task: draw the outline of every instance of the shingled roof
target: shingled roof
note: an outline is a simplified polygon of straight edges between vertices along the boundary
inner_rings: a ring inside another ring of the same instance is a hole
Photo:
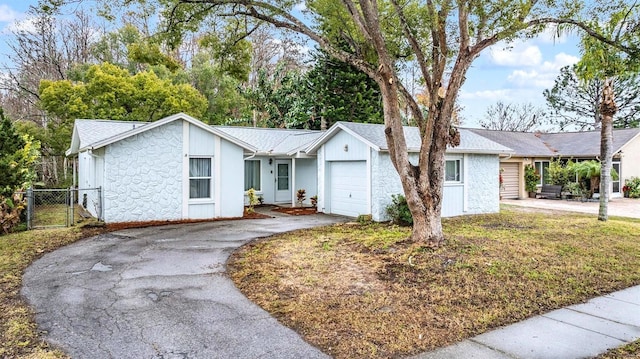
[[[338,131],[343,130],[360,139],[374,149],[378,151],[387,151],[388,147],[384,133],[384,125],[380,124],[372,124],[348,122],[338,122],[314,143],[310,145],[307,151],[311,153],[315,151]],[[490,153],[494,154],[511,153],[513,152],[510,148],[485,137],[478,135],[467,129],[460,129],[461,142],[459,146],[452,148],[448,148],[447,152],[452,153]],[[419,151],[421,143],[420,134],[417,127],[404,126],[404,132],[408,151],[413,152]]]
[[[600,132],[596,131],[545,133],[517,132],[480,129],[470,129],[470,131],[499,143],[514,150],[516,156],[527,157],[551,157],[555,156],[570,157],[597,157],[600,153]],[[613,130],[613,153],[620,151],[623,146],[635,137],[640,135],[640,129],[635,128],[633,129],[617,129]]]
[[[292,129],[259,128],[251,127],[227,126],[213,126],[217,129],[243,141],[258,149],[258,152],[273,154],[281,154],[292,155],[299,151],[303,150],[307,145],[317,139],[323,133],[319,131]]]
[[[601,135],[599,131],[587,131],[585,132],[544,133],[540,134],[540,139],[545,142],[546,146],[553,150],[556,155],[560,155],[564,157],[594,157],[600,155],[600,147]],[[617,129],[613,130],[613,139],[612,148],[614,154],[621,150],[624,145],[640,134],[640,128],[635,128],[631,129]]]
[[[519,132],[501,131],[481,129],[469,129],[469,131],[501,144],[514,150],[515,154],[519,156],[530,157],[545,157],[554,155],[553,151],[546,146],[536,134],[527,132]]]

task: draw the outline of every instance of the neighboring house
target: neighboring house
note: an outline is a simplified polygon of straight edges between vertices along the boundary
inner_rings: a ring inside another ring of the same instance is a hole
[[[383,125],[337,122],[305,151],[310,154],[317,154],[318,162],[318,211],[355,217],[361,214],[371,214],[374,221],[383,221],[388,219],[385,208],[391,203],[391,195],[403,193],[399,176],[391,162],[385,137]],[[461,144],[457,147],[448,149],[446,155],[442,216],[446,217],[467,214],[490,213],[499,212],[499,156],[507,157],[513,152],[506,147],[465,129],[461,129]],[[411,161],[417,163],[420,141],[419,130],[414,127],[404,127]]]
[[[317,131],[217,126],[210,126],[185,114],[176,114],[152,123],[99,120],[77,120],[74,125],[71,146],[66,155],[77,157],[77,185],[80,190],[79,203],[86,194],[87,210],[109,222],[151,221],[235,217],[242,216],[248,189],[254,188],[266,203],[296,204],[296,194],[299,189],[306,189],[306,205],[312,196],[318,195],[318,211],[353,216],[371,214],[375,221],[387,220],[385,209],[391,201],[391,195],[403,193],[399,177],[390,160],[382,125],[337,122],[329,131]],[[442,212],[443,216],[499,212],[499,159],[513,154],[509,148],[462,128],[460,146],[447,150],[446,167]],[[417,128],[406,127],[405,131],[411,160],[417,162],[420,140]],[[95,206],[98,192],[83,189],[102,187],[102,208]]]
[[[534,133],[499,131],[480,129],[469,129],[473,132],[515,150],[513,156],[501,160],[501,165],[504,187],[502,194],[502,198],[526,198],[527,194],[524,185],[524,165],[529,164],[533,165],[541,176],[540,185],[545,181],[547,169],[551,159],[556,158],[571,159],[575,161],[600,159],[600,131],[549,133]],[[622,197],[622,189],[625,179],[635,176],[640,176],[640,128],[632,129],[618,129],[613,131],[613,167],[619,175],[617,180],[613,180],[609,189],[612,197]]]

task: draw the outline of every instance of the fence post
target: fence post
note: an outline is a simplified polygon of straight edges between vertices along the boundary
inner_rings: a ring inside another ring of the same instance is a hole
[[[67,191],[67,203],[69,206],[69,208],[67,212],[69,216],[68,225],[69,226],[74,226],[75,224],[75,217],[74,208],[75,210],[74,201],[74,196],[72,187],[69,187]]]
[[[98,198],[98,202],[99,210],[97,211],[98,217],[98,221],[103,221],[103,205],[102,192],[102,188],[100,185],[97,189]]]
[[[32,224],[33,204],[33,188],[29,187],[26,192],[27,202],[27,229],[30,230],[32,229]]]

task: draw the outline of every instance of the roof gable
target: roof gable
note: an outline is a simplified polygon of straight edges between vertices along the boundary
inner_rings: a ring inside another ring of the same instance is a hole
[[[316,151],[325,143],[339,131],[344,131],[359,139],[373,149],[377,151],[388,151],[388,147],[384,133],[384,125],[380,124],[371,124],[347,122],[337,122],[325,133],[307,148],[307,152],[311,153]],[[447,152],[452,153],[489,153],[493,154],[512,153],[511,149],[482,136],[477,135],[467,129],[460,129],[461,141],[459,146],[455,147],[448,147]],[[421,144],[421,139],[418,127],[403,126],[408,152],[419,152]]]
[[[89,149],[97,149],[122,140],[135,135],[164,125],[177,120],[183,120],[204,130],[220,137],[245,149],[256,152],[255,148],[247,143],[215,128],[207,125],[200,121],[190,116],[183,113],[178,113],[150,123],[146,122],[115,121],[105,120],[76,120],[72,137],[72,141],[71,148],[65,153],[68,155],[80,152]]]

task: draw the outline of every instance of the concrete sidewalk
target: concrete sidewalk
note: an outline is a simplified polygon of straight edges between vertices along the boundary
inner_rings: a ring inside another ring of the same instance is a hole
[[[488,359],[549,359],[553,358],[565,359],[594,357],[605,352],[609,349],[622,346],[640,338],[640,285],[604,296],[592,299],[585,303],[557,310],[511,325],[491,331],[451,346],[442,348],[432,352],[422,353],[412,358],[416,359],[477,358]]]
[[[525,199],[504,199],[500,201],[503,204],[548,210],[552,210],[576,212],[592,214],[597,216],[599,209],[599,202],[585,202],[564,200],[538,199],[527,198]],[[618,198],[614,198],[610,200],[608,207],[608,216],[614,216],[636,218],[640,218],[640,199]]]

